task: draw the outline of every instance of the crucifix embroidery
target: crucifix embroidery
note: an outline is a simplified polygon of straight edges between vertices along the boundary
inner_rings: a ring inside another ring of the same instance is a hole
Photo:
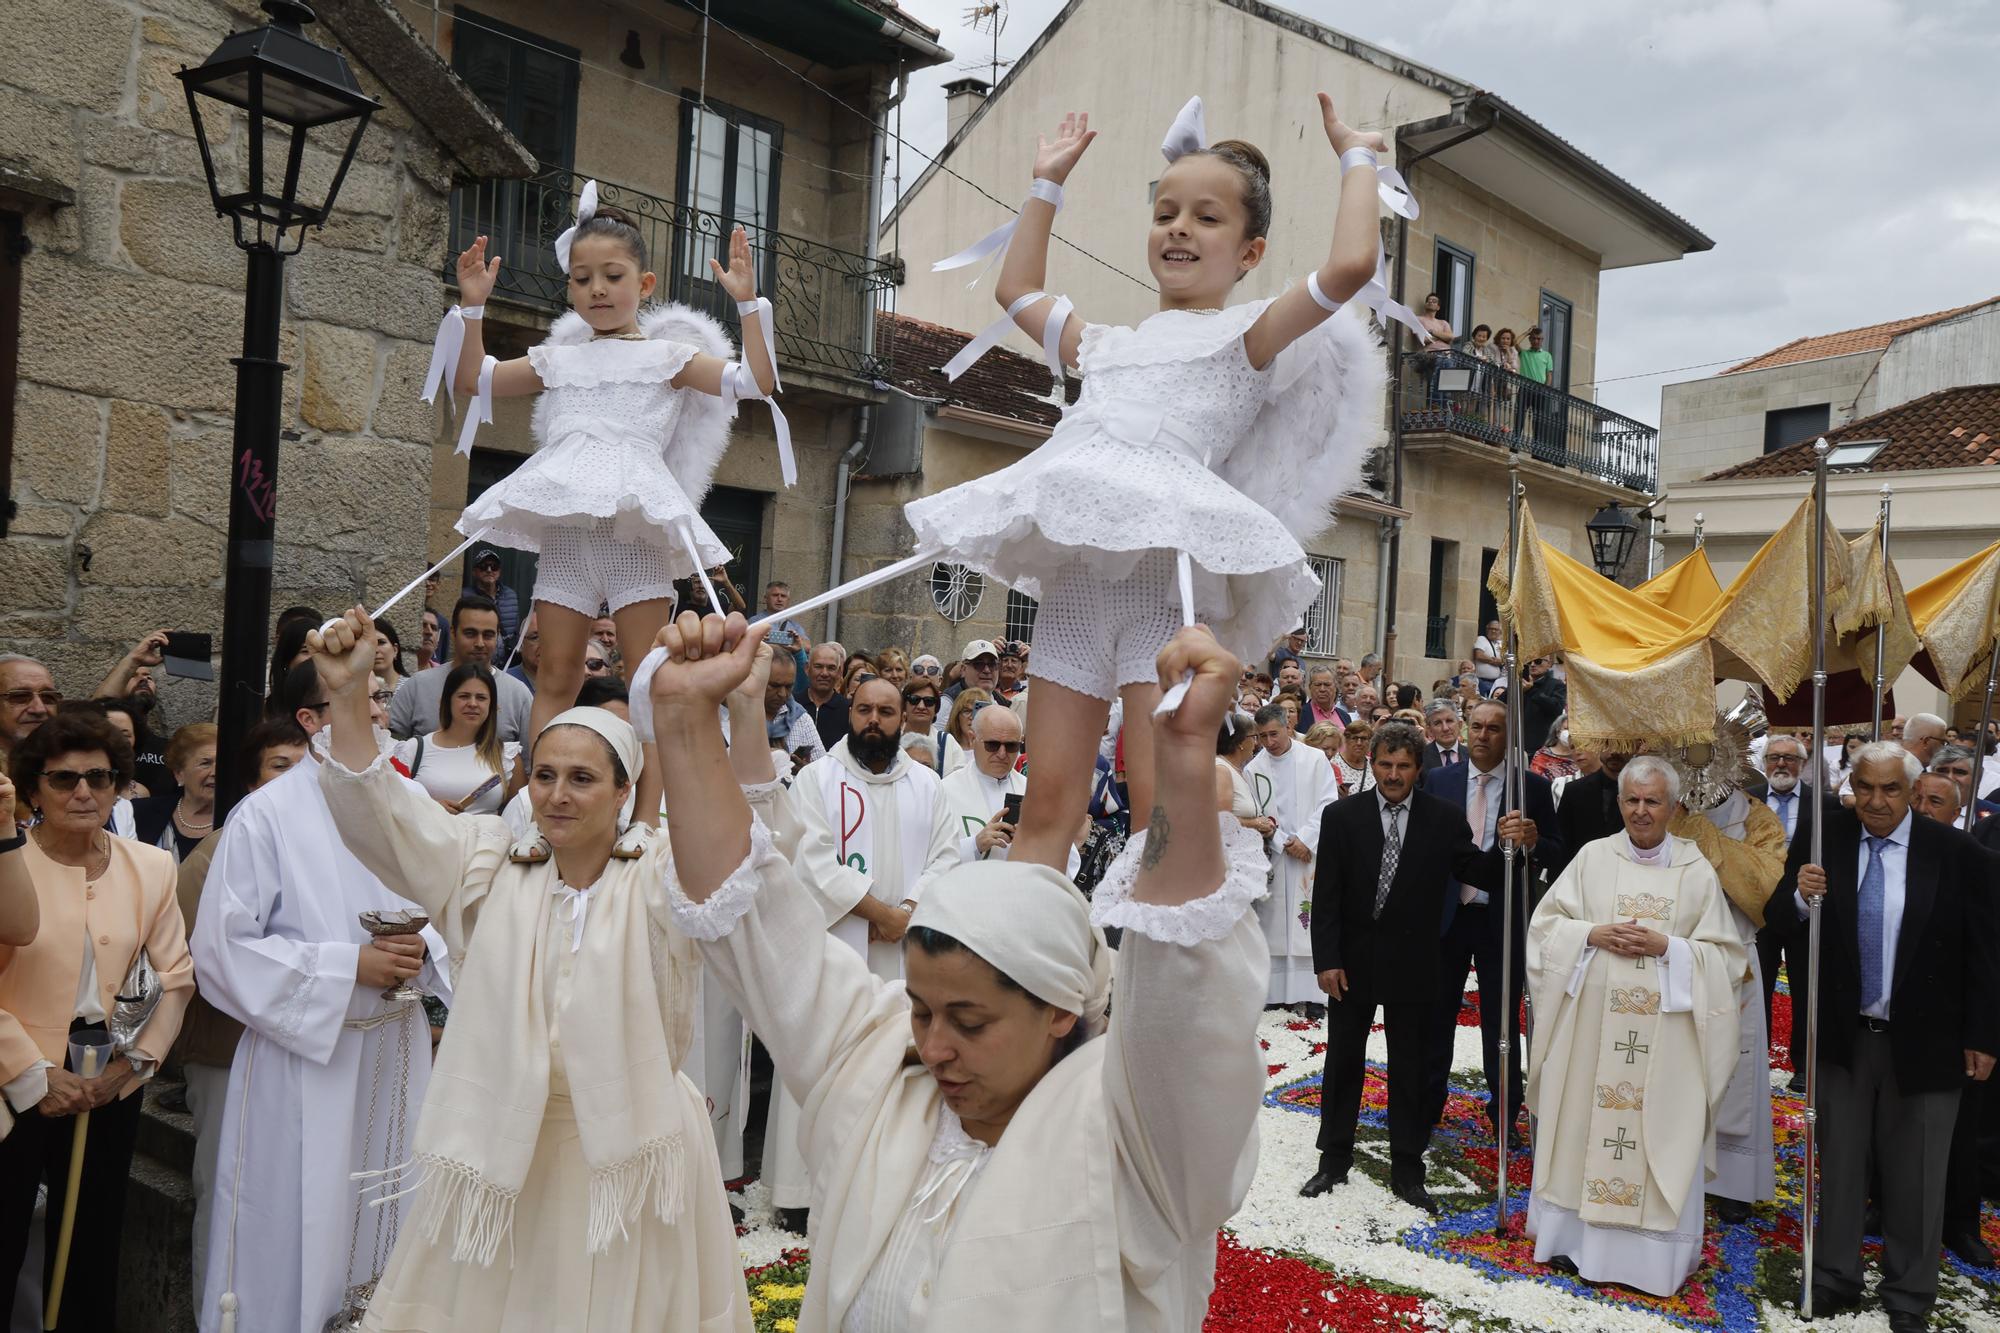
[[[1623,1052],[1626,1057],[1626,1063],[1630,1065],[1636,1063],[1636,1055],[1642,1053],[1650,1053],[1649,1045],[1637,1043],[1637,1030],[1629,1030],[1627,1039],[1623,1042],[1614,1042],[1614,1050]]]
[[[1622,1161],[1626,1150],[1633,1149],[1639,1146],[1636,1140],[1630,1140],[1626,1138],[1626,1127],[1618,1126],[1616,1132],[1616,1138],[1607,1138],[1602,1141],[1604,1147],[1613,1149],[1615,1160]]]

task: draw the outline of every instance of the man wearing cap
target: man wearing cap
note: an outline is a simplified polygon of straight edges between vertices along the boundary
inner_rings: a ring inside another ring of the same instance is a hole
[[[518,595],[515,589],[501,583],[502,563],[500,555],[493,547],[483,547],[475,555],[471,566],[472,584],[479,593],[493,601],[500,618],[500,643],[497,659],[504,661],[518,638],[521,620]]]
[[[995,692],[996,698],[1011,702],[1026,689],[1026,645],[1020,640],[1001,640],[998,646],[998,671]]]
[[[959,679],[943,693],[947,706],[955,701],[959,693],[966,688],[982,689],[992,693],[996,691],[999,683],[999,661],[998,650],[993,642],[982,638],[967,642],[961,655],[962,669]],[[939,714],[945,715],[942,706]]]

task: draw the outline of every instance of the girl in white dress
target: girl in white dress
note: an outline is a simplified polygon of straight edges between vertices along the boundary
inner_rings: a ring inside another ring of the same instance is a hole
[[[737,302],[749,351],[747,368],[730,361],[730,341],[716,321],[682,305],[640,309],[657,288],[640,231],[623,212],[596,204],[596,182],[583,189],[577,224],[555,242],[573,307],[526,356],[499,362],[483,352],[483,305],[494,288],[501,260],[487,257],[483,235],[459,258],[457,276],[462,305],[447,313],[434,354],[432,392],[456,341],[455,390],[473,397],[459,451],[468,453],[475,423],[491,420],[491,398],[543,393],[532,415],[538,450],[525,464],[465,508],[458,530],[540,556],[533,606],[541,637],[541,661],[528,739],[571,704],[582,681],[583,647],[601,603],[612,611],[624,660],[637,663],[671,612],[674,580],[699,576],[730,559],[728,550],[699,516],[698,507],[727,442],[727,420],[740,397],[768,397],[778,387],[769,301],[758,298],[748,239],[740,226],[731,236],[729,268],[710,260],[717,284]],[[790,460],[789,436],[780,425],[781,457]]]
[[[1293,625],[1319,589],[1301,544],[1330,526],[1332,502],[1354,481],[1374,435],[1383,375],[1379,344],[1359,319],[1328,319],[1378,271],[1377,155],[1385,141],[1344,125],[1323,93],[1319,116],[1345,176],[1326,263],[1277,298],[1227,306],[1233,286],[1263,260],[1272,208],[1268,163],[1256,148],[1236,140],[1206,145],[1198,99],[1189,103],[1164,149],[1172,163],[1157,182],[1146,249],[1161,308],[1135,329],[1086,323],[1064,299],[1042,292],[1050,233],[1064,182],[1094,137],[1086,116],[1071,115],[1036,154],[1034,191],[1021,210],[994,294],[1008,314],[946,368],[960,371],[1014,325],[1042,344],[1058,377],[1071,366],[1084,376],[1082,394],[1049,441],[1020,463],[907,505],[919,549],[935,549],[1041,601],[1031,669],[1038,681],[1027,741],[1036,767],[1013,857],[1061,868],[1075,811],[1084,805],[1111,700],[1123,696],[1135,830],[1151,809],[1150,717],[1159,701],[1153,656],[1184,621],[1203,620],[1226,650],[1252,660]]]

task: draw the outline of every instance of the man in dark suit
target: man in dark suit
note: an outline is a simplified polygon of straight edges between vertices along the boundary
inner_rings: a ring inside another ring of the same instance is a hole
[[[1446,886],[1454,878],[1492,893],[1500,888],[1503,871],[1502,850],[1479,851],[1463,813],[1435,796],[1415,790],[1424,738],[1413,726],[1387,722],[1374,733],[1370,756],[1377,788],[1335,803],[1322,816],[1311,927],[1315,970],[1329,1001],[1329,1043],[1322,1094],[1319,1169],[1300,1191],[1312,1198],[1345,1181],[1351,1165],[1365,1070],[1367,1041],[1377,1005],[1382,1006],[1387,1037],[1391,1187],[1398,1197],[1430,1213],[1437,1211],[1425,1188],[1424,1152],[1429,1138],[1422,1093],[1424,1059],[1438,987],[1442,915]],[[1533,824],[1514,813],[1500,818],[1496,835],[1528,845],[1537,835]]]
[[[1467,748],[1461,738],[1462,721],[1456,704],[1448,698],[1432,699],[1425,709],[1425,727],[1430,740],[1424,747],[1421,763],[1422,772],[1427,773],[1438,767],[1462,767],[1467,760]]]
[[[1558,811],[1558,825],[1562,843],[1572,857],[1591,841],[1625,831],[1618,796],[1618,778],[1630,754],[1607,750],[1600,753],[1600,771],[1577,777],[1566,787]]]
[[[1986,891],[1986,856],[1966,834],[1912,814],[1911,797],[1920,768],[1915,756],[1885,741],[1861,748],[1851,769],[1854,810],[1823,814],[1822,865],[1808,864],[1809,842],[1794,841],[1786,871],[1767,913],[1806,919],[1814,902],[1821,912],[1820,1001],[1816,1021],[1825,1140],[1813,1309],[1819,1317],[1858,1307],[1862,1292],[1861,1248],[1871,1152],[1881,1175],[1876,1189],[1883,1239],[1879,1295],[1894,1333],[1925,1330],[1936,1293],[1950,1139],[1964,1082],[1990,1078],[2000,1042],[2000,944]]]
[[[1991,1084],[1968,1080],[1963,1087],[1951,1143],[1944,1197],[1943,1242],[1945,1247],[1974,1268],[1989,1269],[1995,1265],[1994,1255],[1979,1233],[1982,1185],[1980,1160],[1982,1143],[1990,1116]],[[1953,775],[1933,769],[1917,778],[1912,805],[1918,814],[1953,828],[1960,815],[1961,788]],[[1987,854],[1988,879],[1983,888],[1989,911],[2000,905],[2000,857]]]
[[[1518,1017],[1526,967],[1525,941],[1530,883],[1545,870],[1550,879],[1559,876],[1569,861],[1557,829],[1556,812],[1548,780],[1523,770],[1525,805],[1536,837],[1528,839],[1517,858],[1511,989],[1504,1004],[1501,995],[1504,920],[1499,896],[1453,880],[1446,885],[1438,1000],[1426,1063],[1427,1124],[1434,1130],[1442,1119],[1448,1095],[1455,1031],[1468,968],[1476,966],[1479,982],[1483,1070],[1489,1095],[1487,1115],[1497,1138],[1499,1125],[1522,1108],[1522,1055]],[[1462,815],[1482,851],[1496,846],[1495,832],[1505,804],[1504,771],[1508,711],[1503,701],[1481,700],[1467,711],[1468,762],[1426,771],[1420,789],[1449,803]],[[1505,1106],[1501,1106],[1498,1046],[1503,1015],[1511,1016]]]
[[[1343,729],[1352,719],[1352,714],[1339,704],[1337,694],[1337,676],[1333,667],[1326,665],[1313,666],[1308,675],[1308,697],[1300,715],[1297,731],[1302,737],[1316,722],[1331,721]]]

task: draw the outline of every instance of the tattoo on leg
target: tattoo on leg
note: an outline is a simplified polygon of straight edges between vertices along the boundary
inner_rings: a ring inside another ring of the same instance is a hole
[[[1163,805],[1155,804],[1149,817],[1146,843],[1141,866],[1148,871],[1156,868],[1166,851],[1170,835],[1168,818]]]

